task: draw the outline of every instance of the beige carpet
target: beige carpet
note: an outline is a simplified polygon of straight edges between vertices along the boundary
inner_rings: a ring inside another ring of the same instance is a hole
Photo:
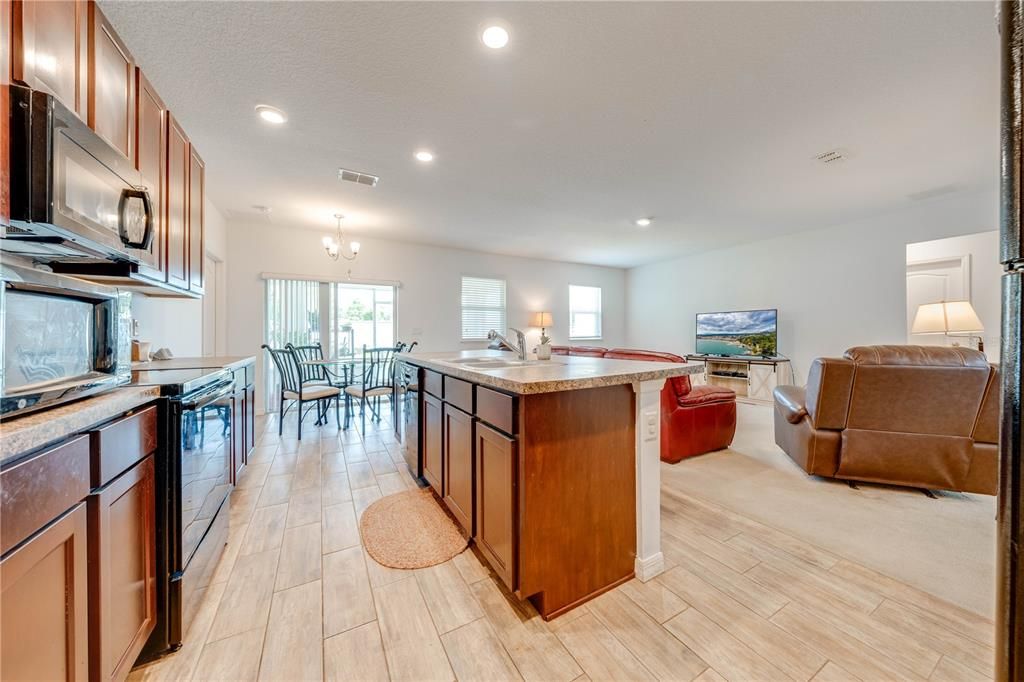
[[[467,548],[467,543],[455,524],[429,490],[417,490],[400,492],[381,498],[366,508],[360,519],[360,530],[365,550],[379,563],[390,568],[405,569],[424,568],[446,562]]]
[[[994,497],[940,492],[938,499],[930,499],[919,491],[865,484],[851,490],[845,483],[807,476],[774,443],[771,407],[739,404],[737,435],[731,449],[695,458],[674,465],[662,464],[662,485],[723,506],[877,570],[986,617],[993,617],[995,592],[995,523],[996,503]]]

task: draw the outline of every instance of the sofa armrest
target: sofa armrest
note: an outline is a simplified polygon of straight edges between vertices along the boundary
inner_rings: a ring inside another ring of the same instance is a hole
[[[796,424],[800,422],[808,413],[805,402],[806,396],[805,388],[791,385],[785,385],[774,388],[773,395],[776,406],[789,423]]]

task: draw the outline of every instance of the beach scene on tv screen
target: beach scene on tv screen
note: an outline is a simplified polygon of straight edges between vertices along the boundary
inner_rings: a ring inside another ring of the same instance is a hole
[[[777,354],[777,310],[758,310],[697,314],[696,353],[719,355],[736,355],[773,356]]]

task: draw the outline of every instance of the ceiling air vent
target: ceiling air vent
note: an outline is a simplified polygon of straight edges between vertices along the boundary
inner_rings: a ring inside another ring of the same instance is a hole
[[[344,181],[353,182],[373,187],[377,185],[379,181],[379,176],[343,168],[339,168],[338,173],[339,180]]]
[[[846,150],[839,148],[820,153],[814,156],[813,159],[825,165],[832,164],[836,164],[844,161],[849,158],[849,154]]]

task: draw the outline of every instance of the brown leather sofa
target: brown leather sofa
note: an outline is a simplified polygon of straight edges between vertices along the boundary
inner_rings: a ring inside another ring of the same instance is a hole
[[[995,495],[997,490],[999,389],[998,374],[981,352],[964,348],[895,345],[857,347],[847,350],[842,359],[818,358],[811,365],[806,388],[783,386],[774,389],[775,442],[808,473],[826,477]]]

